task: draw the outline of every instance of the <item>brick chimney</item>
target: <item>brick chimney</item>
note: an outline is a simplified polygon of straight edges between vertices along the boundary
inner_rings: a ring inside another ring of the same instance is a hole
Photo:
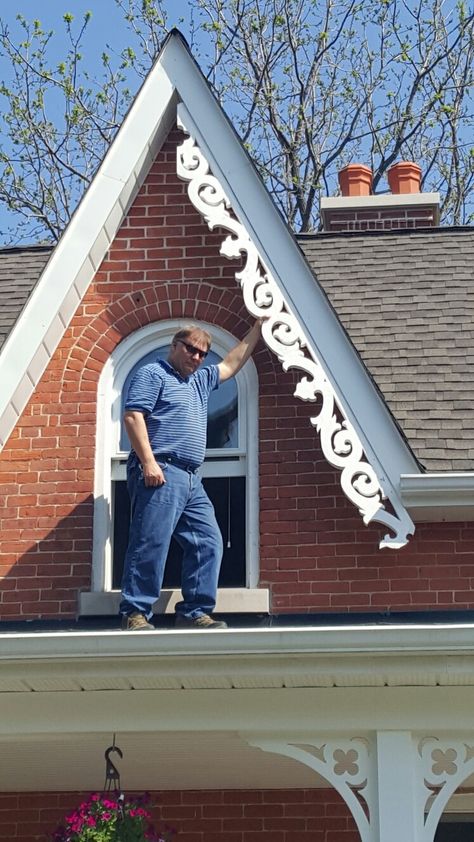
[[[440,198],[439,193],[420,193],[421,169],[416,163],[404,161],[392,165],[387,174],[391,193],[371,195],[372,183],[372,173],[369,167],[362,164],[349,164],[338,173],[341,196],[321,199],[321,214],[324,231],[330,232],[376,230],[389,230],[407,228],[435,227],[439,225],[439,212]]]

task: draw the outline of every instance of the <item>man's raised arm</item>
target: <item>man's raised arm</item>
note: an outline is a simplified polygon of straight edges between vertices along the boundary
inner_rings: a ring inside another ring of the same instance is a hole
[[[234,376],[243,366],[253,352],[261,336],[261,331],[262,319],[257,319],[252,328],[241,342],[230,351],[218,366],[220,377],[220,381],[223,382]]]

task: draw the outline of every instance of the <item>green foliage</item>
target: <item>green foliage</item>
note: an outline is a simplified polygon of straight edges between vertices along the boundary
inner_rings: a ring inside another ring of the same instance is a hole
[[[92,13],[86,12],[81,22],[76,23],[73,15],[67,11],[63,16],[66,33],[66,54],[57,62],[48,61],[54,32],[44,30],[38,19],[31,24],[21,15],[16,16],[22,37],[15,43],[6,25],[0,22],[0,43],[11,69],[8,84],[4,81],[0,87],[1,117],[2,125],[0,151],[0,199],[15,214],[14,227],[15,240],[49,239],[56,240],[66,225],[78,200],[100,163],[119,125],[130,100],[130,94],[121,69],[113,70],[103,55],[104,75],[102,79],[90,80],[86,69],[81,68],[83,57],[83,45]]]

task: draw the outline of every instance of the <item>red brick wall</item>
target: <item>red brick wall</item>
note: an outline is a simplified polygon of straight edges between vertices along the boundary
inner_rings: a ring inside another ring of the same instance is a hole
[[[144,324],[172,317],[213,322],[241,337],[250,325],[234,275],[239,264],[218,255],[224,232],[210,232],[187,198],[186,186],[176,178],[175,150],[176,134],[163,149],[12,436],[0,456],[0,574],[3,578],[0,599],[0,618],[75,616],[78,590],[90,588],[96,400],[97,382],[105,361],[121,339]],[[274,612],[397,610],[474,607],[474,527],[467,524],[419,526],[414,540],[402,551],[377,550],[381,530],[376,524],[365,528],[356,510],[343,497],[338,476],[321,457],[316,434],[308,421],[312,407],[293,398],[293,376],[285,373],[264,346],[255,356],[260,382],[261,584],[271,588]]]
[[[378,230],[410,229],[432,227],[436,225],[435,214],[435,209],[433,205],[415,206],[411,205],[405,208],[389,207],[337,210],[326,210],[324,215],[325,223],[325,231],[332,232]]]
[[[152,796],[157,805],[152,813],[157,827],[170,826],[177,831],[176,840],[180,842],[360,842],[360,836],[346,805],[335,791],[327,789],[315,790],[205,791],[164,792]],[[26,793],[0,795],[0,838],[22,842],[44,842],[65,815],[81,802],[83,796],[78,793]]]

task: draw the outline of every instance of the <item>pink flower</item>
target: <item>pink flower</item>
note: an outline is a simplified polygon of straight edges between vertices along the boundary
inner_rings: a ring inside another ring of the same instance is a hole
[[[123,795],[118,797],[116,793],[108,793],[106,798],[98,793],[94,793],[73,812],[67,816],[65,828],[58,828],[50,838],[51,842],[83,842],[90,837],[91,832],[103,834],[108,838],[110,833],[117,834],[122,819],[124,832],[131,833],[137,838],[154,842],[170,842],[168,833],[159,834],[153,828],[149,811],[143,806],[148,798],[138,797],[127,803]]]
[[[117,801],[113,801],[108,799],[103,799],[102,801],[102,805],[107,808],[110,809],[116,809],[117,807]]]
[[[129,809],[128,814],[131,817],[144,817],[149,818],[149,814],[147,811],[140,807],[136,808],[133,808]]]

